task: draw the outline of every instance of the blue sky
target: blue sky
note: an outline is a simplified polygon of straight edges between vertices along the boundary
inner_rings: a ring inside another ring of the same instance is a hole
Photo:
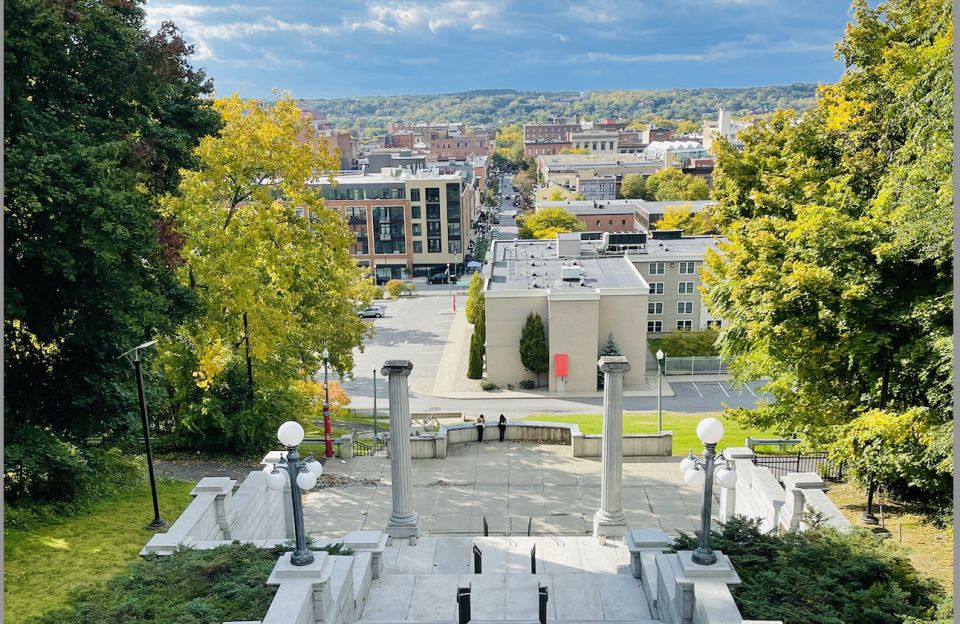
[[[336,2],[287,0],[147,0],[148,25],[154,30],[166,19],[176,23],[196,49],[193,66],[205,68],[222,96],[235,91],[246,97],[269,98],[273,88],[291,91],[296,98],[324,98],[382,94],[446,93],[483,88],[552,91],[566,90],[743,87],[802,82],[833,83],[842,75],[842,63],[834,60],[834,43],[840,39],[850,18],[847,0],[703,0],[615,1],[471,0]]]

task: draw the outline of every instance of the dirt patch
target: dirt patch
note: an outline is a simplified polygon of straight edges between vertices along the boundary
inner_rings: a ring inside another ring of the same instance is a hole
[[[909,558],[919,572],[935,578],[948,593],[953,593],[953,540],[952,533],[939,529],[928,521],[923,515],[924,510],[916,506],[895,501],[881,495],[875,495],[872,513],[883,520],[883,525],[870,526],[874,532],[884,534],[889,538],[900,543],[909,550]],[[848,483],[831,484],[828,496],[851,523],[860,526],[866,526],[858,518],[866,510],[866,492]]]
[[[334,474],[324,474],[319,478],[316,488],[344,487],[370,487],[379,485],[379,480],[360,479],[349,477],[345,477]]]
[[[433,483],[427,485],[427,487],[470,487],[474,485],[473,483],[455,483],[447,482],[443,480],[438,480],[437,482]]]

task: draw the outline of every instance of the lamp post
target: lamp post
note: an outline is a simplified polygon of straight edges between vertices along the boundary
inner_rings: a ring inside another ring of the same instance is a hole
[[[691,486],[703,485],[703,494],[701,510],[701,528],[698,548],[693,551],[692,562],[701,565],[711,565],[717,562],[716,554],[711,550],[709,542],[711,523],[712,492],[714,477],[722,487],[731,488],[736,484],[737,476],[723,454],[716,455],[715,450],[724,432],[722,422],[713,418],[706,418],[699,423],[697,429],[697,437],[704,443],[703,459],[697,458],[691,450],[689,456],[680,462],[680,468],[686,483]],[[715,463],[719,463],[726,468],[714,474]]]
[[[662,350],[658,349],[656,356],[658,364],[658,433],[663,431],[662,422],[662,386],[663,366],[664,354]]]
[[[329,352],[325,348],[322,353],[324,368],[324,381],[323,385],[325,392],[325,399],[323,412],[324,418],[325,454],[328,458],[333,457],[333,450],[329,409],[328,365],[328,360]]]
[[[160,517],[153,462],[148,419],[144,390],[139,352],[156,344],[158,340],[153,340],[137,346],[121,355],[121,357],[125,357],[135,370],[140,411],[145,444],[151,490],[155,515],[153,520],[148,525],[149,529],[158,529],[163,527],[168,523]],[[133,355],[132,359],[128,356],[131,352]]]
[[[377,436],[377,375],[376,377],[377,370],[375,366],[373,368],[373,410],[374,432],[374,440],[376,440]]]
[[[313,458],[312,453],[301,462],[297,448],[304,438],[304,428],[296,421],[286,421],[278,429],[278,439],[287,449],[287,454],[274,467],[273,471],[266,478],[268,488],[275,491],[281,491],[289,480],[292,499],[296,550],[291,556],[291,564],[299,566],[308,565],[314,561],[314,553],[307,548],[301,495],[301,490],[309,490],[313,488],[322,472],[322,465]],[[287,474],[280,472],[279,468],[284,469]]]

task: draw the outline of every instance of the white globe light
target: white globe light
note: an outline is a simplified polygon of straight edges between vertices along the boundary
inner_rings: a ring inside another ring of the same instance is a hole
[[[317,483],[317,476],[312,472],[308,470],[298,473],[296,481],[299,488],[306,491],[312,489]]]
[[[274,470],[267,475],[266,480],[268,488],[275,491],[279,491],[283,489],[286,483],[286,479],[285,475],[275,468]]]
[[[716,479],[719,484],[720,485],[725,488],[732,488],[736,485],[737,479],[737,475],[736,471],[729,469],[722,469],[716,472]]]
[[[684,472],[684,481],[689,485],[694,487],[701,486],[705,480],[705,471],[695,468]]]
[[[312,459],[307,461],[305,465],[315,476],[319,478],[322,474],[323,467],[321,463]]]
[[[657,353],[656,354],[656,358],[658,361],[663,360],[664,356],[664,355],[663,351],[658,349]]]
[[[684,458],[680,463],[680,467],[681,473],[685,473],[696,465],[696,461],[691,457],[687,456],[689,457]]]
[[[724,430],[722,423],[718,420],[714,418],[705,418],[697,425],[697,437],[705,444],[717,444],[723,436]]]
[[[304,437],[304,429],[298,422],[292,421],[287,421],[280,426],[278,432],[278,439],[284,446],[291,447],[298,446],[302,441]]]

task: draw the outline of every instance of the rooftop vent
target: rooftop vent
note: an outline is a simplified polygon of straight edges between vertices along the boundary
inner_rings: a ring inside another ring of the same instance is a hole
[[[582,275],[582,271],[581,267],[577,266],[563,266],[561,269],[561,279],[564,281],[576,281],[580,280]]]

